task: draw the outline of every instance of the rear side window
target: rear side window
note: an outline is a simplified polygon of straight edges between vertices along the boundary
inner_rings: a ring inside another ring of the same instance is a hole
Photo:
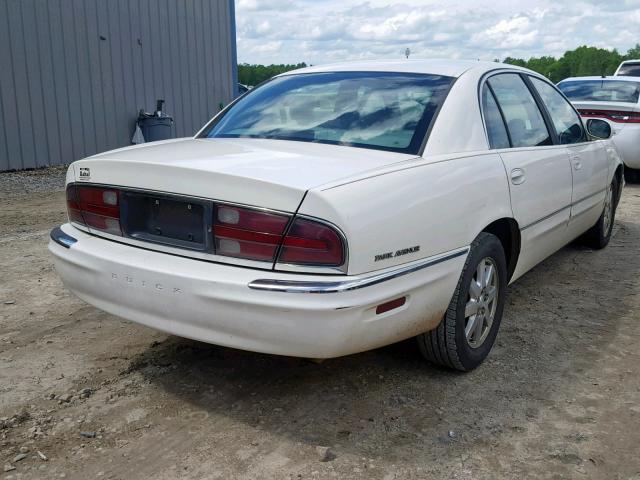
[[[506,73],[493,76],[488,80],[503,113],[510,136],[513,147],[527,147],[552,145],[552,140],[541,113],[534,98],[521,77],[517,74]]]
[[[489,144],[491,149],[508,148],[510,144],[505,125],[501,114],[492,92],[485,83],[482,92],[482,106]]]
[[[549,114],[561,144],[568,144],[577,143],[585,141],[585,136],[581,121],[578,115],[569,103],[554,87],[543,81],[534,77],[529,77],[534,87],[538,92]]]
[[[568,98],[573,101],[596,101],[609,102],[638,103],[640,95],[640,82],[632,81],[604,79],[596,80],[569,80],[558,83],[558,87],[564,94]]]

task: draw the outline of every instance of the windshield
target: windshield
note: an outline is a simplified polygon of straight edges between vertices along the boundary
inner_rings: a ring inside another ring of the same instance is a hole
[[[290,140],[345,145],[417,154],[427,131],[453,80],[449,77],[419,74],[368,72],[340,72],[290,75],[276,78],[250,92],[235,103],[221,118],[205,129],[201,137],[214,138],[260,138]]]
[[[640,63],[628,63],[630,64],[625,64],[619,67],[619,69],[616,74],[618,76],[636,76],[640,77]]]
[[[572,101],[593,101],[612,102],[637,103],[640,95],[640,82],[611,80],[605,79],[600,80],[574,80],[562,82],[558,84],[558,88]]]

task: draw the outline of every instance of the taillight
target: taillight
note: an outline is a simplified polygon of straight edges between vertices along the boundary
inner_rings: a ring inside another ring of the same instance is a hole
[[[617,123],[640,123],[640,112],[635,112],[611,110],[593,109],[578,109],[582,117],[597,118],[604,118]]]
[[[292,216],[221,204],[215,204],[214,209],[213,236],[216,254],[226,256],[254,260],[274,262],[278,253],[277,263],[313,266],[341,266],[345,260],[343,239],[334,228],[321,222],[304,218],[297,218],[289,225]]]
[[[306,265],[339,266],[344,263],[344,247],[341,237],[331,226],[315,221],[296,217],[284,240],[282,249],[277,262],[284,263]]]
[[[83,219],[79,204],[77,200],[76,190],[75,186],[71,185],[66,190],[67,209],[70,222],[85,225],[84,219]]]
[[[218,255],[265,262],[278,265],[286,270],[286,265],[318,266],[323,267],[339,267],[345,263],[345,244],[341,235],[337,229],[326,223],[305,217],[294,217],[289,214],[223,204],[214,203],[212,224],[213,252]],[[69,220],[73,223],[104,232],[119,236],[123,235],[120,219],[121,190],[113,188],[73,184],[68,186],[66,193]],[[132,210],[129,204],[127,211]]]
[[[120,193],[117,189],[113,189],[100,187],[71,185],[67,189],[67,202],[69,221],[112,234],[121,236],[122,232],[120,224],[120,208],[119,201]]]
[[[290,217],[286,215],[270,213],[262,211],[218,204],[214,206],[214,222],[213,231],[216,254],[234,257],[265,261],[273,261]]]

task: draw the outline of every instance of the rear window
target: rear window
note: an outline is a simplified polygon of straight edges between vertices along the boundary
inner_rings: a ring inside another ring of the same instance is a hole
[[[616,74],[618,76],[636,76],[640,77],[640,63],[632,63],[626,64],[621,66],[618,70]]]
[[[279,77],[249,92],[236,103],[219,119],[205,130],[201,136],[209,138],[259,138],[289,140],[344,145],[417,154],[428,130],[453,81],[451,77],[434,75],[378,72],[341,72],[335,73],[302,74]]]
[[[571,100],[576,101],[593,101],[612,102],[637,103],[640,95],[640,82],[603,79],[601,80],[578,80],[564,81],[558,84],[558,88]]]

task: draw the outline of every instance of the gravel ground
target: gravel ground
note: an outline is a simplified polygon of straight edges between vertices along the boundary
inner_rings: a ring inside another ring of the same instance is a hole
[[[640,479],[640,247],[640,187],[631,185],[624,192],[611,245],[601,252],[574,245],[564,248],[510,287],[509,298],[497,343],[487,362],[473,373],[458,374],[425,365],[412,341],[318,364],[303,360],[243,352],[177,338],[126,322],[88,306],[65,291],[54,271],[46,248],[49,229],[64,221],[63,168],[32,172],[0,174],[0,442],[0,479],[103,478],[293,479],[314,478],[419,479],[573,478]]]
[[[39,193],[50,193],[54,191],[61,191],[64,187],[65,180],[66,166],[58,166],[49,168],[25,171],[11,172],[0,172],[0,198],[6,198],[12,196],[18,196],[26,194]]]

